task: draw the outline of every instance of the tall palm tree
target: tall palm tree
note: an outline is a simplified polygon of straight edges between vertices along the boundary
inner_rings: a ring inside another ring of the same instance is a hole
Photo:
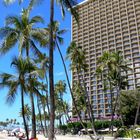
[[[74,103],[75,101],[74,100],[74,96],[72,91],[69,79],[66,67],[63,56],[60,49],[59,45],[60,43],[60,45],[63,44],[63,40],[62,35],[67,31],[65,30],[60,30],[59,27],[59,23],[56,21],[54,21],[52,25],[49,24],[48,28],[46,28],[47,33],[49,33],[51,27],[53,30],[53,43],[55,48],[56,46],[58,50],[62,60],[66,76],[68,84],[70,91],[73,101]],[[74,105],[75,108],[78,108],[76,106],[76,102]],[[83,67],[85,66],[84,64]]]
[[[49,79],[50,87],[49,85],[50,95],[50,127],[49,140],[53,140],[54,138],[54,127],[55,111],[55,103],[54,96],[55,98],[54,91],[54,86],[53,65],[54,60],[53,51],[54,44],[53,43],[53,31],[54,15],[54,0],[50,0],[50,25],[49,40]],[[72,1],[66,0],[57,0],[57,1],[60,5],[63,12],[62,12],[64,16],[64,14],[65,8],[69,8],[72,14],[76,16],[76,12],[75,12],[76,10],[71,7],[74,5],[75,5],[75,0],[70,0]]]
[[[85,96],[84,101],[86,105],[89,118],[92,124],[92,127],[95,137],[97,136],[95,131],[94,124],[94,119],[93,115],[92,106],[91,107],[89,96],[87,92],[86,86],[84,81],[85,81],[83,77],[83,76],[82,74],[82,79],[79,78],[81,73],[87,72],[86,71],[87,65],[85,61],[85,56],[83,51],[81,47],[77,46],[75,42],[72,42],[67,50],[67,59],[68,57],[71,61],[71,68],[72,70],[77,72],[78,81],[77,82],[79,86],[80,84],[81,92],[84,92],[85,94]],[[83,84],[83,87],[80,81],[82,80]],[[86,101],[87,100],[87,103]]]
[[[3,36],[3,41],[1,45],[0,46],[0,53],[3,54],[7,53],[8,51],[18,43],[19,45],[19,56],[21,56],[24,50],[26,51],[26,55],[29,59],[29,49],[31,49],[33,53],[37,56],[41,56],[41,52],[39,50],[36,46],[34,42],[36,41],[42,43],[44,39],[45,38],[41,35],[45,32],[43,30],[38,28],[34,28],[34,24],[35,25],[40,22],[43,23],[43,19],[39,16],[35,16],[31,18],[28,16],[30,16],[30,12],[33,6],[34,2],[34,0],[31,0],[29,5],[27,9],[23,9],[21,16],[8,16],[6,19],[6,27],[0,29],[0,35]],[[34,104],[33,95],[31,92],[30,97],[32,106],[32,137],[35,138],[36,138],[36,134],[35,117],[35,113]],[[29,72],[30,74],[30,71]],[[30,78],[31,80],[31,77]]]
[[[22,110],[23,121],[27,137],[27,140],[29,139],[28,134],[28,130],[26,120],[24,106],[24,94],[28,92],[26,86],[27,88],[27,78],[29,69],[32,70],[34,69],[34,65],[31,62],[21,58],[17,59],[18,58],[14,58],[12,62],[12,64],[16,70],[17,71],[17,75],[14,75],[6,73],[0,74],[0,81],[1,79],[0,86],[3,87],[8,87],[9,90],[7,96],[6,102],[10,104],[14,102],[18,92],[17,91],[20,87],[21,94],[20,92],[21,96],[21,100]]]
[[[127,78],[126,74],[127,70],[131,70],[130,69],[127,65],[127,61],[123,58],[122,53],[119,51],[111,53],[107,52],[104,52],[102,56],[99,59],[97,63],[98,63],[98,66],[96,72],[101,75],[102,80],[108,82],[109,87],[111,96],[111,122],[113,122],[113,117],[116,109],[117,101],[118,103],[118,98],[120,94],[121,89],[124,89],[127,83]],[[117,91],[117,95],[115,100],[115,104],[113,108],[113,90],[115,90]],[[113,126],[112,128],[112,136],[113,134]]]

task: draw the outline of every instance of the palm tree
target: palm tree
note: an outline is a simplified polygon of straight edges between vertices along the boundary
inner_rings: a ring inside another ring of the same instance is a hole
[[[5,27],[1,28],[0,29],[0,35],[3,39],[3,41],[1,45],[0,46],[0,53],[3,54],[7,53],[9,51],[18,43],[19,51],[19,55],[21,55],[23,51],[24,50],[28,50],[29,46],[37,56],[41,55],[40,51],[38,49],[34,43],[34,41],[39,41],[41,42],[43,39],[43,38],[41,35],[43,31],[44,30],[42,30],[38,28],[33,28],[33,26],[40,22],[42,23],[44,22],[42,18],[39,16],[35,16],[31,18],[29,18],[30,11],[33,5],[31,2],[28,7],[28,8],[23,10],[21,16],[10,16],[6,17],[5,21],[6,25]],[[28,51],[26,52],[28,55]],[[42,40],[41,41],[41,36],[42,38]]]
[[[120,94],[121,89],[124,89],[127,84],[127,78],[126,74],[127,70],[131,70],[130,69],[127,65],[127,61],[125,60],[124,59],[121,52],[119,51],[117,52],[110,53],[108,52],[104,52],[102,56],[99,59],[97,63],[98,63],[98,67],[97,68],[96,73],[101,75],[102,80],[107,82],[109,86],[111,97],[111,122],[113,122],[113,117],[116,109],[117,101],[118,103],[118,98]],[[117,95],[115,100],[115,104],[113,108],[113,90],[115,90],[117,91]],[[113,126],[112,128],[112,136],[113,134]],[[104,86],[105,90],[106,90],[107,87]]]
[[[36,56],[40,56],[42,55],[38,48],[36,46],[34,42],[35,41],[42,43],[44,39],[44,37],[42,36],[44,32],[43,29],[35,28],[33,26],[40,22],[43,23],[43,19],[39,16],[35,16],[31,18],[29,18],[31,9],[32,9],[34,2],[34,0],[31,0],[29,5],[27,9],[23,9],[21,16],[8,16],[6,19],[6,27],[0,29],[0,35],[3,36],[3,42],[0,46],[0,53],[3,54],[7,53],[8,51],[18,43],[19,45],[19,56],[21,56],[24,50],[26,51],[26,55],[29,59],[29,49],[33,49],[32,50]],[[35,117],[35,112],[34,105],[33,94],[31,93],[30,95],[32,111],[32,137],[35,138],[36,138],[36,134]],[[31,80],[31,75],[30,78]],[[12,26],[9,26],[10,25]],[[29,72],[30,74],[30,71]]]
[[[58,96],[58,100],[60,100],[59,104],[60,102],[62,105],[61,104],[62,107],[60,108],[63,108],[63,112],[65,113],[67,117],[69,122],[71,122],[71,120],[67,111],[66,106],[66,102],[64,102],[63,98],[63,94],[66,93],[66,85],[65,81],[59,80],[55,85],[55,91]]]
[[[12,62],[12,64],[16,70],[17,71],[17,75],[14,75],[6,73],[1,74],[0,77],[1,80],[0,85],[2,87],[8,87],[9,90],[7,96],[6,102],[9,104],[10,104],[14,102],[18,92],[17,91],[20,87],[21,95],[21,99],[22,111],[23,121],[26,133],[27,139],[27,140],[29,139],[28,134],[28,130],[26,120],[24,106],[24,94],[27,93],[27,88],[26,88],[28,83],[27,82],[27,77],[29,69],[32,70],[34,69],[34,65],[29,61],[25,59],[19,58],[20,59],[14,58]]]
[[[92,123],[92,127],[95,137],[96,135],[96,134],[94,126],[94,120],[92,108],[89,97],[86,86],[83,74],[82,77],[82,79],[79,78],[81,74],[82,73],[86,72],[86,70],[88,66],[85,61],[85,56],[83,51],[81,47],[75,45],[77,44],[74,42],[73,41],[67,50],[67,52],[68,56],[67,56],[71,61],[71,68],[72,70],[77,72],[78,80],[78,86],[79,84],[81,91],[79,92],[83,93],[81,92],[85,93],[84,101],[87,108],[87,112],[90,120]],[[83,84],[83,86],[80,81],[82,80]]]
[[[54,86],[53,65],[54,60],[53,57],[54,57],[53,54],[53,46],[54,48],[53,39],[53,31],[54,15],[54,0],[50,0],[50,24],[49,39],[49,79],[50,87],[49,85],[50,95],[50,129],[49,140],[53,140],[54,138],[54,127],[55,111],[55,102],[54,97],[55,99],[54,90]],[[72,1],[66,0],[57,0],[57,1],[60,5],[63,12],[62,12],[64,16],[65,7],[70,9],[71,13],[76,16],[76,12],[74,11],[77,11],[72,8],[72,7],[75,3],[75,0],[70,0]]]
[[[12,3],[16,1],[14,0],[3,0],[4,4],[6,4],[7,5]],[[19,4],[24,0],[18,0]]]
[[[25,104],[24,107],[24,113],[26,121],[27,127],[28,127],[30,119],[31,119],[31,109],[29,105],[27,104]],[[22,113],[22,108],[19,113],[21,117],[22,115],[23,117]]]

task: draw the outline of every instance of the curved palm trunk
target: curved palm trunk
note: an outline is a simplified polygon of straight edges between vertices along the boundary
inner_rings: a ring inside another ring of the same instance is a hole
[[[30,99],[31,103],[32,115],[31,113],[32,119],[31,118],[32,126],[32,131],[31,138],[36,138],[36,118],[35,113],[34,100],[33,94],[34,93],[30,92]],[[26,55],[29,60],[29,47],[26,47]],[[30,86],[29,84],[30,88],[32,88],[31,77],[32,79],[31,75],[29,75],[29,79],[30,83],[29,81]],[[30,74],[30,69],[29,72]]]
[[[92,110],[92,106],[91,106],[90,99],[89,99],[88,93],[87,94],[86,85],[85,85],[85,80],[83,79],[83,76],[82,76],[82,79],[84,84],[84,90],[86,94],[86,97],[88,101],[88,105],[86,104],[87,108],[89,109],[87,110],[89,117],[92,124],[92,129],[94,134],[96,138],[97,137],[96,131],[95,131],[95,127],[94,127],[94,116],[93,116],[93,110]],[[85,103],[86,103],[86,102]]]
[[[39,97],[37,95],[37,104],[39,115],[39,116],[41,127],[43,131],[43,135],[45,136],[45,131],[43,126],[42,119],[41,112],[39,104]]]
[[[115,101],[114,109],[113,110],[113,115],[115,113],[117,105],[119,98],[121,91],[120,93],[121,89],[121,82],[119,78],[117,90],[117,95]],[[123,123],[122,115],[120,114],[122,126],[124,126],[124,121]],[[119,101],[118,107],[120,108],[120,103]]]
[[[28,129],[26,122],[24,110],[24,99],[23,90],[21,86],[21,98],[22,110],[22,114],[24,126],[27,138],[27,140],[29,140],[29,136]]]
[[[54,48],[53,43],[53,27],[52,27],[54,20],[54,0],[50,0],[50,25],[51,29],[50,27],[49,40],[49,83],[50,99],[50,118],[49,133],[49,140],[53,140],[55,136],[54,135],[54,129],[55,113],[55,101],[54,88],[54,84],[53,69],[53,62],[54,64],[53,55],[53,46]]]
[[[72,99],[74,107],[79,118],[81,124],[86,131],[86,132],[90,137],[92,140],[94,140],[93,136],[89,133],[87,129],[84,125],[80,114],[77,107],[75,100],[74,95],[72,91],[69,79],[66,67],[63,56],[59,47],[57,43],[56,47],[57,46],[61,59],[64,67],[64,70],[65,72],[68,85]]]

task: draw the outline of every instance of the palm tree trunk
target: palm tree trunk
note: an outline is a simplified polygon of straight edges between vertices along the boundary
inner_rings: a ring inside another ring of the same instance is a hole
[[[31,136],[32,138],[36,138],[36,122],[35,111],[34,102],[34,98],[32,93],[30,93],[31,104],[32,110],[32,132]]]
[[[92,140],[94,140],[94,137],[89,133],[87,129],[83,123],[82,119],[77,107],[75,100],[74,95],[72,91],[71,84],[70,86],[70,81],[68,75],[66,67],[63,56],[59,47],[57,43],[56,47],[57,46],[61,59],[64,67],[64,70],[65,72],[68,85],[72,99],[74,107],[79,118],[81,124],[86,131],[86,132],[90,137]]]
[[[36,138],[36,118],[35,113],[34,100],[33,94],[34,93],[30,92],[30,97],[31,105],[32,113],[31,111],[32,115],[32,121],[31,119],[32,125],[32,132],[31,136],[32,138]],[[29,58],[29,48],[27,45],[26,50],[26,54],[28,60]],[[31,75],[29,75],[30,85],[29,84],[30,88],[32,88],[31,77],[32,79]],[[30,74],[30,69],[29,72]]]
[[[120,93],[121,89],[121,81],[119,79],[118,84],[117,91],[117,95],[115,99],[114,109],[113,110],[113,114],[114,114],[116,110],[117,104],[118,103],[118,108],[120,108],[120,103],[119,99],[120,95],[121,91]],[[120,113],[122,126],[124,126],[124,121],[123,123],[122,115]],[[117,102],[119,101],[119,103]],[[120,77],[121,77],[121,76],[120,75]]]
[[[23,90],[21,86],[21,98],[22,110],[22,114],[24,126],[27,138],[27,140],[29,140],[29,136],[28,129],[26,122],[24,110],[24,99]]]
[[[46,122],[47,120],[46,115],[45,106],[46,105],[42,104],[43,106],[44,117],[44,121],[45,133],[46,137],[48,133],[47,130],[47,126]]]
[[[48,113],[49,117],[50,115],[50,111],[48,99],[48,92],[46,90],[46,102]],[[45,74],[46,85],[48,86],[48,83],[47,74]],[[48,90],[48,87],[47,88]]]
[[[140,104],[140,98],[139,100],[136,113],[134,125],[134,128],[137,124],[138,116],[139,116]]]
[[[82,80],[84,84],[84,90],[86,94],[86,97],[88,101],[88,106],[87,104],[88,109],[87,110],[90,120],[92,124],[92,129],[95,136],[96,138],[97,136],[94,125],[94,119],[92,107],[90,101],[86,88],[85,81],[83,78],[83,77],[82,75]]]
[[[37,96],[37,104],[39,115],[40,122],[41,126],[41,129],[43,130],[43,134],[45,137],[45,133],[43,125],[42,120],[41,112],[39,104],[39,96]]]
[[[111,134],[113,137],[113,125],[114,117],[113,104],[113,97],[112,93],[113,95],[112,90],[111,80],[109,78],[109,85],[111,97]]]
[[[53,42],[53,30],[52,26],[54,21],[54,0],[50,0],[50,25],[51,29],[50,27],[49,40],[49,83],[50,99],[50,119],[49,134],[49,140],[53,140],[54,138],[54,129],[55,113],[55,100],[54,89],[54,85],[53,70],[53,62],[54,64],[53,55],[53,47],[54,49]]]
[[[92,124],[92,129],[95,136],[95,140],[97,137],[97,136],[94,126],[94,120],[92,108],[90,104],[89,96],[88,95],[85,84],[83,77],[82,75],[82,80],[84,84],[84,89],[83,91],[83,86],[82,86],[80,81],[81,81],[79,77],[80,69],[79,71],[78,67],[76,67],[77,71],[78,80],[80,85],[80,87],[83,93],[84,92],[86,96],[86,98],[84,98],[86,107],[87,107],[87,112],[90,120]],[[88,99],[88,104],[86,103],[86,99]]]
[[[74,126],[71,120],[67,111],[64,106],[63,102],[63,98],[60,97],[60,99],[62,103],[63,110],[67,117],[69,122],[71,122],[71,123],[74,129]],[[67,122],[67,119],[66,120]]]

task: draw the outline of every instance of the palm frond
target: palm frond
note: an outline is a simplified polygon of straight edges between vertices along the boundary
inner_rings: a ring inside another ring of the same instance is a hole
[[[29,40],[30,42],[30,47],[33,52],[34,52],[35,56],[40,57],[42,57],[42,54],[40,50],[36,47],[35,43],[31,40]]]
[[[3,40],[2,41],[0,45],[0,54],[5,54],[15,46],[17,42],[17,34],[15,34],[11,33],[10,35]]]
[[[6,98],[6,103],[10,105],[14,103],[17,93],[17,88],[18,90],[17,86],[18,88],[18,82],[15,82],[11,83],[11,84],[9,88],[9,91]]]
[[[46,44],[48,44],[49,37],[47,33],[46,35],[46,30],[45,29],[35,28],[37,29],[32,29],[30,33],[34,41],[39,42],[41,46],[46,46]]]
[[[79,18],[77,11],[76,13],[76,8],[74,7],[77,3],[77,1],[75,0],[57,0],[57,2],[61,7],[61,11],[63,15],[62,14],[63,18],[65,14],[65,9],[69,10],[76,20],[78,23],[78,16]]]
[[[44,23],[44,19],[40,16],[35,16],[30,20],[29,24],[32,24],[33,25],[37,23]]]
[[[12,33],[18,33],[18,31],[14,29],[7,26],[5,27],[0,28],[0,38],[4,38],[8,36]]]
[[[7,16],[5,20],[5,22],[6,26],[10,25],[14,25],[17,29],[21,29],[22,27],[21,23],[21,19],[17,16]]]

